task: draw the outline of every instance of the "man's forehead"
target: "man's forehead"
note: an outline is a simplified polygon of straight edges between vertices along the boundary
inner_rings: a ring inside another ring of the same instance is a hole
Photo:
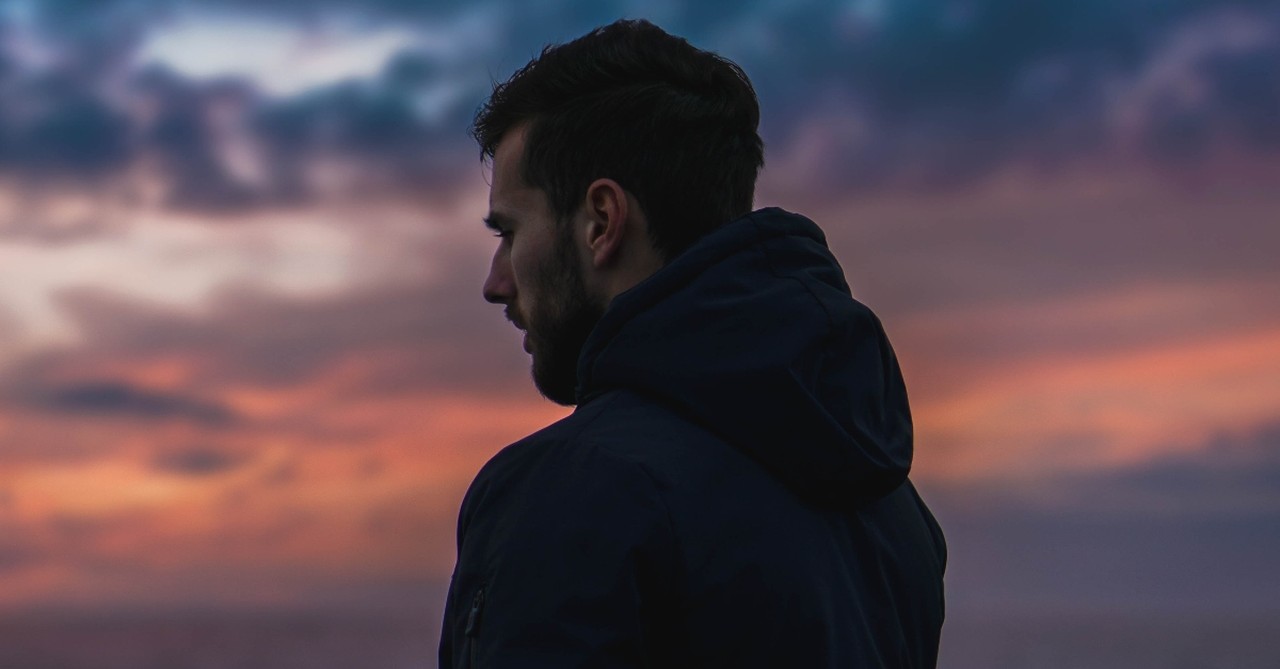
[[[541,204],[545,195],[538,189],[526,183],[520,168],[525,142],[525,125],[519,125],[514,127],[503,136],[495,151],[490,179],[489,199],[491,214],[507,214],[512,217],[516,211],[522,211]]]
[[[493,180],[497,181],[501,175],[503,181],[510,182],[513,178],[517,181],[506,185],[516,185],[521,181],[519,168],[525,145],[526,124],[516,125],[505,133],[495,148],[493,163]]]

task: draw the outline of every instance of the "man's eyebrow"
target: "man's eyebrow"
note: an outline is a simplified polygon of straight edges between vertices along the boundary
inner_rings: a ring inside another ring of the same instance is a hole
[[[501,231],[505,228],[510,226],[512,222],[510,218],[498,212],[491,212],[483,218],[486,227],[494,231]]]

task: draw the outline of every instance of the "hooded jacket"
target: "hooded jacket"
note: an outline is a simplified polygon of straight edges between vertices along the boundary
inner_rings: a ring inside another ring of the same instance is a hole
[[[479,472],[464,498],[458,524],[458,560],[450,585],[439,650],[441,668],[625,667],[934,668],[943,616],[944,537],[907,477],[912,455],[911,419],[901,372],[880,323],[851,293],[820,229],[805,217],[764,208],[711,232],[650,277],[616,297],[586,342],[578,363],[577,408],[570,416],[498,452]]]

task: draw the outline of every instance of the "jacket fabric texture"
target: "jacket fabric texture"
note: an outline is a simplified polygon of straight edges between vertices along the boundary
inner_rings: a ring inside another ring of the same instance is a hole
[[[458,524],[458,557],[444,614],[439,657],[441,668],[630,668],[634,667],[935,668],[944,605],[943,580],[946,552],[942,531],[907,478],[912,456],[912,423],[900,369],[877,317],[854,298],[820,228],[807,219],[778,209],[762,209],[718,228],[635,287],[617,296],[589,337],[578,362],[577,407],[570,416],[503,449],[481,469],[464,498]]]

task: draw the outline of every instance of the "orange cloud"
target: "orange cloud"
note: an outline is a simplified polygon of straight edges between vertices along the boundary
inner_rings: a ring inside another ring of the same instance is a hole
[[[1250,428],[1280,416],[1280,327],[1254,332],[1233,332],[1198,340],[1127,350],[1049,355],[987,367],[986,373],[974,373],[949,393],[916,403],[918,438],[922,454],[920,472],[927,477],[943,479],[975,479],[1042,475],[1058,469],[1099,469],[1128,464],[1203,441],[1215,432]]]
[[[12,420],[30,440],[52,439],[70,424],[82,423],[100,438],[100,448],[59,459],[32,457],[7,470],[0,483],[9,501],[0,512],[9,536],[23,538],[13,549],[44,557],[0,571],[0,582],[7,583],[0,607],[11,609],[42,601],[81,601],[92,591],[114,598],[113,605],[137,603],[153,590],[155,573],[163,573],[173,589],[170,596],[214,597],[218,588],[243,589],[277,570],[296,569],[312,575],[276,592],[282,600],[305,598],[346,583],[446,577],[453,564],[456,513],[467,484],[483,462],[501,447],[564,415],[564,410],[531,396],[507,398],[411,392],[399,396],[347,402],[313,392],[308,401],[267,419],[213,432],[185,424],[145,424],[100,417],[76,418],[58,424],[15,413]],[[201,452],[234,454],[227,466],[175,469],[158,457],[188,443],[203,444]],[[308,394],[286,388],[285,399],[267,403],[282,408]],[[320,443],[311,435],[331,430],[349,437]],[[306,412],[312,424],[304,425],[293,412]],[[102,577],[103,566],[116,565],[109,580]]]

